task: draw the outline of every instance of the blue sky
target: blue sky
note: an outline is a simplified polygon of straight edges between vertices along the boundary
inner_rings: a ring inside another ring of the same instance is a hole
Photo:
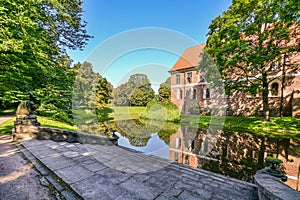
[[[87,28],[88,34],[95,36],[89,42],[83,51],[67,51],[74,63],[88,61],[92,63],[95,70],[105,77],[115,86],[125,82],[131,74],[145,72],[149,77],[155,91],[160,83],[167,79],[169,75],[167,71],[174,65],[180,55],[186,48],[198,44],[205,43],[209,25],[213,19],[227,10],[231,3],[231,0],[84,0],[83,6],[84,12],[83,16],[84,20],[88,22]]]

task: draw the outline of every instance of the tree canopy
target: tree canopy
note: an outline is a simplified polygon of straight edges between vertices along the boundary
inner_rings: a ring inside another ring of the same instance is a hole
[[[284,55],[291,57],[299,51],[299,42],[296,38],[299,34],[299,5],[298,1],[282,0],[273,1],[265,0],[234,0],[229,9],[212,21],[208,35],[206,50],[213,59],[221,73],[222,78],[225,80],[226,90],[229,94],[233,91],[244,91],[253,93],[260,92],[263,100],[264,119],[269,121],[269,106],[268,101],[269,87],[269,83],[273,80],[270,75],[274,72],[274,62],[281,62]],[[299,64],[295,63],[288,66],[292,69],[299,69]]]
[[[146,106],[148,102],[152,100],[154,97],[154,92],[152,88],[151,89],[151,84],[148,78],[145,74],[135,74],[130,76],[129,81],[121,85],[114,90],[114,105],[121,106],[131,105],[134,106]]]
[[[71,87],[74,75],[70,66],[71,62],[66,53],[66,49],[82,49],[90,37],[86,32],[85,28],[86,24],[82,19],[82,1],[78,0],[74,0],[64,1],[60,0],[56,1],[48,0],[7,0],[5,1],[0,1],[0,29],[1,33],[0,48],[0,106],[3,107],[14,105],[23,100],[28,99],[38,102],[44,109],[61,110],[66,114],[63,115],[69,115],[69,109],[71,102]],[[61,103],[57,103],[60,98]],[[56,103],[52,102],[56,99]]]
[[[169,77],[166,81],[161,84],[160,85],[158,92],[159,92],[159,101],[170,101],[171,99],[170,100],[171,94],[171,77]]]

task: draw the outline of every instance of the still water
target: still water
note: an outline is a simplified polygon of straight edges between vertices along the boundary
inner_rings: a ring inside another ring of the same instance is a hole
[[[279,167],[287,173],[289,181],[290,186],[295,188],[297,183],[297,174],[300,163],[300,139],[282,138],[275,138],[244,133],[234,132],[225,132],[221,130],[208,130],[202,129],[188,125],[167,124],[160,128],[154,127],[142,127],[141,125],[126,121],[116,124],[116,133],[119,137],[118,143],[119,145],[145,153],[157,156],[197,168],[201,168],[213,172],[247,181],[253,181],[253,176],[257,170],[265,167],[264,157],[269,156],[277,157],[283,160],[283,164]]]

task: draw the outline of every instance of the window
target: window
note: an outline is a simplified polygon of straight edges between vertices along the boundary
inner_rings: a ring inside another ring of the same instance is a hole
[[[276,96],[280,93],[278,91],[279,89],[279,84],[277,83],[273,83],[271,86],[271,94],[275,96]]]
[[[181,138],[175,138],[175,145],[178,150],[181,146]]]
[[[177,152],[174,152],[174,161],[178,161],[179,156]]]
[[[205,98],[210,98],[210,92],[209,88],[206,88],[205,93]]]
[[[189,155],[186,155],[185,160],[185,162],[183,162],[187,165],[189,165],[190,164]]]
[[[196,99],[196,95],[197,93],[196,89],[193,89],[193,94],[192,99]]]
[[[180,100],[182,99],[183,93],[181,89],[177,91],[177,99]]]
[[[176,74],[176,84],[180,84],[180,74]]]
[[[180,92],[179,98],[182,99],[183,97],[183,93],[181,89]]]
[[[192,72],[188,72],[187,75],[187,80],[190,84],[192,81]]]

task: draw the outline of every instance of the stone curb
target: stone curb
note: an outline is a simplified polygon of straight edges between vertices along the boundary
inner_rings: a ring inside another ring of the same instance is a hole
[[[42,176],[46,178],[46,179],[60,195],[64,199],[69,200],[73,200],[84,199],[70,187],[59,177],[46,166],[28,150],[20,143],[15,143],[15,145],[25,157],[25,158],[31,162],[36,169]]]
[[[281,182],[279,177],[273,176],[269,174],[263,169],[261,170],[257,171],[255,175],[255,181],[257,185],[258,189],[258,191],[259,199],[264,200],[270,200],[268,199],[277,200],[289,200],[300,199],[300,192],[298,192],[286,185]]]

